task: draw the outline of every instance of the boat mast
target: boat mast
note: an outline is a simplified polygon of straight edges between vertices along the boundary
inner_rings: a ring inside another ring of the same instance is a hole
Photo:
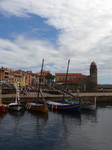
[[[44,59],[42,61],[41,73],[39,83],[38,92],[37,101],[38,103],[39,99],[40,88],[42,80],[42,73],[43,69]]]
[[[16,91],[15,103],[17,103],[17,83],[14,83],[14,84]]]
[[[69,67],[70,59],[68,61],[67,70],[65,82],[65,91],[67,87],[67,83],[68,71]],[[62,103],[64,103],[65,95],[65,93],[63,93],[63,96]]]
[[[19,91],[19,82],[17,82],[17,100],[18,104],[20,104],[20,100]]]
[[[67,90],[67,80],[69,67],[70,60],[69,58],[68,63],[67,70],[65,82],[65,90]]]

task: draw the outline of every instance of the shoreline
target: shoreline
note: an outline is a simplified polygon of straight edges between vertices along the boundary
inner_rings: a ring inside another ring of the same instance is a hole
[[[96,101],[97,103],[104,102],[112,102],[112,92],[90,92],[92,93],[88,92],[90,93],[86,92],[88,93],[78,93],[80,94],[76,97],[79,98],[81,97],[81,100],[86,101],[94,101],[94,97],[96,97]],[[31,93],[24,96],[22,95],[20,95],[21,102],[24,102],[25,103],[29,101],[36,101],[37,95],[37,93],[35,92],[31,92]],[[63,96],[64,95],[55,94],[43,93],[45,100],[57,101],[61,101]],[[2,103],[7,103],[14,102],[15,100],[16,94],[2,94]],[[66,100],[67,98],[71,98],[71,96],[67,94],[65,96]],[[70,93],[75,96],[78,94],[74,93]],[[42,98],[42,97],[40,97],[39,99],[41,102]]]

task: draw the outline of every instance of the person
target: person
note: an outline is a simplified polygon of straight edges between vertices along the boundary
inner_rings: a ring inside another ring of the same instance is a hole
[[[77,95],[79,95],[79,88],[77,91]]]
[[[30,92],[31,88],[29,86],[28,88],[28,94],[30,94]]]
[[[26,92],[26,97],[28,93],[27,89],[26,88],[25,94]]]

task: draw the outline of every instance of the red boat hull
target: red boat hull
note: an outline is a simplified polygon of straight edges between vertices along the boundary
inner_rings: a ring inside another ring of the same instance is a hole
[[[4,112],[6,110],[7,106],[1,105],[0,108],[0,112]]]

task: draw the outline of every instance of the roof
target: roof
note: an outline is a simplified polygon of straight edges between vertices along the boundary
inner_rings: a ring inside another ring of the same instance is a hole
[[[68,76],[76,76],[76,78],[86,78],[87,76],[80,73],[68,73]],[[66,76],[66,73],[55,73],[55,76]]]
[[[38,76],[39,76],[39,73],[31,73],[31,75]]]
[[[0,68],[0,70],[9,71],[8,68]]]
[[[96,66],[96,63],[93,61],[91,64],[91,66]]]
[[[68,76],[71,76],[74,75],[72,76],[77,75],[81,75],[81,73],[69,73],[68,72]],[[56,76],[59,76],[57,75],[61,76],[65,76],[67,73],[55,73]]]

